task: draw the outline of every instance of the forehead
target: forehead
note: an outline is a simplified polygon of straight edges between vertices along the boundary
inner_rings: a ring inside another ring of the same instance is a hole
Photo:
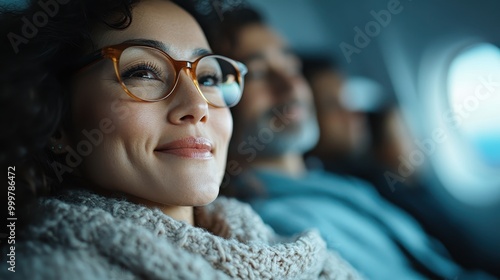
[[[118,30],[101,27],[96,29],[94,39],[98,48],[136,39],[142,39],[153,40],[161,42],[168,48],[168,54],[177,59],[192,59],[191,55],[193,50],[198,49],[210,49],[207,41],[200,27],[193,17],[177,5],[169,1],[155,0],[143,0],[134,5],[132,11],[132,24],[127,28],[122,30]]]
[[[234,57],[246,61],[256,56],[261,57],[273,57],[273,55],[289,48],[287,43],[272,29],[262,24],[256,23],[243,27],[240,31],[237,38],[238,42]]]

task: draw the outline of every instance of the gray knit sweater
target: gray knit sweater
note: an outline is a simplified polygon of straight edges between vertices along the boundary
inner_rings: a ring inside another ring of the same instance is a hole
[[[40,203],[44,218],[25,231],[26,240],[16,242],[16,273],[8,271],[4,260],[1,265],[0,279],[188,279],[358,279],[356,272],[337,255],[327,250],[325,244],[316,232],[311,231],[287,240],[275,235],[248,206],[232,199],[220,198],[208,206],[195,208],[197,227],[174,220],[157,209],[151,209],[121,199],[104,197],[84,190],[70,190],[57,197],[41,199]]]

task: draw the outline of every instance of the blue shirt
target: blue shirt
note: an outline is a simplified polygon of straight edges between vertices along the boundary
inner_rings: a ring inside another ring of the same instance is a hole
[[[293,178],[280,173],[260,170],[247,171],[237,178],[234,184],[237,197],[251,204],[262,219],[280,234],[291,235],[312,228],[319,229],[328,246],[338,252],[368,279],[425,279],[437,277],[444,279],[493,279],[483,273],[466,272],[451,260],[443,246],[429,237],[412,217],[385,200],[368,184],[354,178],[342,177],[322,171],[312,171],[300,178]]]

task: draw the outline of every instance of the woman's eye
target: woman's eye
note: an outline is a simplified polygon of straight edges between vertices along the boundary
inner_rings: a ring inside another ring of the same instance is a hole
[[[121,77],[124,79],[134,79],[155,80],[162,80],[162,73],[161,69],[164,69],[160,67],[158,67],[155,63],[151,63],[147,62],[148,63],[143,63],[133,66],[129,67],[128,69],[124,69],[123,74],[122,72]]]
[[[198,82],[200,86],[218,86],[220,82],[220,80],[217,76],[211,75],[207,75],[209,76],[204,76],[198,79]]]
[[[147,70],[138,70],[140,71],[135,71],[126,75],[123,76],[126,78],[133,78],[152,79],[158,79],[157,75]]]

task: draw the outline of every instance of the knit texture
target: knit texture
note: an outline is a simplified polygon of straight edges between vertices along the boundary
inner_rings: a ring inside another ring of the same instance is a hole
[[[232,199],[220,198],[208,206],[195,208],[197,227],[173,219],[158,210],[129,202],[123,198],[109,198],[84,190],[69,190],[61,195],[39,200],[43,218],[23,233],[25,239],[16,243],[16,273],[8,272],[5,260],[1,264],[0,279],[230,279],[358,279],[356,272],[336,254],[326,249],[326,245],[317,232],[311,231],[286,239],[279,237],[246,205]]]

